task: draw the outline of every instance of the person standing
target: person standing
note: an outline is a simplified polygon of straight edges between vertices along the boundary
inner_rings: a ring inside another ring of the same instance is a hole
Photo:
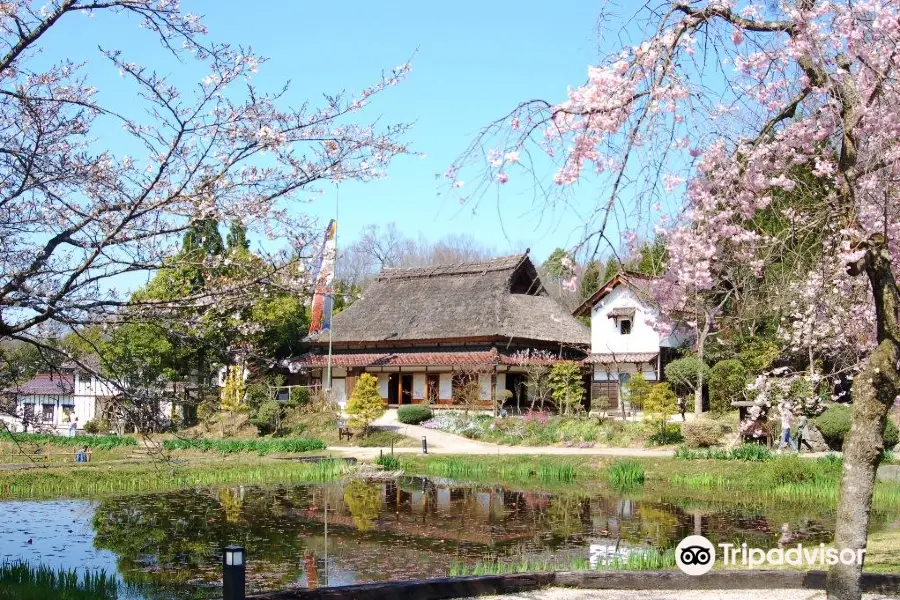
[[[784,448],[789,446],[796,451],[797,449],[791,435],[791,431],[793,424],[793,418],[792,407],[789,402],[785,402],[780,405],[781,419],[781,439],[778,448],[778,453],[781,453]]]
[[[77,416],[70,420],[69,431],[69,437],[76,437],[77,429]]]
[[[797,433],[795,443],[795,448],[799,453],[804,445],[808,448],[810,452],[814,451],[812,447],[807,440],[806,436],[809,424],[808,423],[808,417],[805,415],[801,415],[798,420]]]

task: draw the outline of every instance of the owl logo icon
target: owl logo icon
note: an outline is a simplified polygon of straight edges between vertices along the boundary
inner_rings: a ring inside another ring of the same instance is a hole
[[[705,536],[693,535],[685,538],[676,546],[675,555],[676,563],[680,570],[686,574],[694,576],[705,574],[711,570],[715,560],[715,549],[712,543]]]

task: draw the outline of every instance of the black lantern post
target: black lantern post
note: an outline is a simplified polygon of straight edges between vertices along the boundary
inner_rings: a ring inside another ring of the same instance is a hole
[[[427,441],[426,436],[422,436],[422,451],[424,455],[428,455]]]
[[[246,555],[244,547],[235,545],[229,545],[224,548],[223,557],[223,600],[245,600],[245,593]]]

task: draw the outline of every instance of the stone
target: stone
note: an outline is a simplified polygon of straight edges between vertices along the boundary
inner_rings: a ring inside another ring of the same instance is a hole
[[[896,465],[882,465],[878,467],[877,474],[877,480],[885,482],[895,482],[900,481],[900,466]]]
[[[809,443],[812,452],[829,452],[830,450],[821,433],[816,426],[809,422],[804,439],[804,440]],[[803,449],[809,450],[804,444]]]

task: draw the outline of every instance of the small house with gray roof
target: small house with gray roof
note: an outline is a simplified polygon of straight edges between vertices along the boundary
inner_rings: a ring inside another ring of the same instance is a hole
[[[333,317],[331,336],[332,389],[342,403],[350,396],[358,376],[368,372],[377,377],[379,390],[387,405],[398,405],[428,402],[438,405],[452,402],[454,386],[461,385],[462,378],[477,373],[482,400],[489,405],[498,390],[510,390],[513,405],[526,393],[522,352],[546,351],[555,359],[583,359],[590,345],[590,330],[548,295],[527,252],[482,262],[404,269],[384,269],[356,302]],[[328,362],[329,332],[306,337],[310,351],[289,361],[290,371],[307,373],[313,384],[323,382]]]

